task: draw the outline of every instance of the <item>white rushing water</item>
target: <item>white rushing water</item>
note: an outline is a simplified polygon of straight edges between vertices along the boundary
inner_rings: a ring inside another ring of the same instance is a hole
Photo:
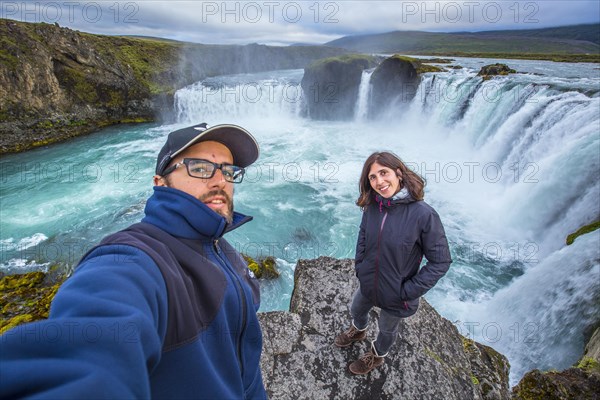
[[[358,121],[365,121],[368,115],[369,104],[371,91],[370,78],[375,69],[367,69],[362,72],[360,85],[359,86],[354,118]]]
[[[386,118],[368,119],[370,71],[364,73],[352,120],[332,122],[306,119],[301,88],[302,69],[210,78],[176,92],[177,125],[117,127],[63,144],[3,158],[1,267],[13,271],[44,268],[56,262],[72,265],[83,252],[104,235],[138,220],[149,193],[156,155],[168,131],[194,123],[236,122],[253,132],[261,145],[261,158],[249,168],[243,184],[236,186],[236,210],[254,216],[254,221],[227,236],[237,249],[252,256],[275,255],[283,278],[262,284],[262,310],[287,309],[293,285],[293,269],[297,259],[321,256],[353,257],[360,212],[354,204],[361,165],[372,151],[391,150],[427,179],[426,200],[439,212],[447,232],[454,261],[449,273],[426,297],[443,316],[455,322],[461,332],[509,356],[513,384],[529,369],[565,368],[575,361],[583,349],[583,330],[600,317],[597,305],[600,300],[600,232],[579,237],[572,246],[564,246],[565,236],[600,216],[600,73],[588,64],[575,65],[545,62],[515,62],[516,70],[546,75],[520,74],[483,81],[474,75],[481,59],[458,60],[467,68],[423,76],[416,98],[402,110],[389,109]]]

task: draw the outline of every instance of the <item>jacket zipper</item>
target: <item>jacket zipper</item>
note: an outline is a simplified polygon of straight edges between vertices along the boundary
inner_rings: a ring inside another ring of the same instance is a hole
[[[245,293],[242,286],[238,276],[229,266],[223,259],[220,254],[221,253],[220,249],[218,245],[218,239],[215,239],[213,243],[217,258],[218,258],[227,270],[235,284],[237,290],[242,304],[242,321],[240,333],[237,339],[237,353],[241,374],[243,377],[244,373],[244,368],[242,358],[242,336],[244,335],[247,321],[247,306]]]
[[[377,244],[377,250],[375,263],[375,267],[374,290],[374,303],[377,304],[378,276],[379,278],[379,264],[380,244],[382,232],[387,216],[387,211],[386,211],[383,216],[378,235]]]

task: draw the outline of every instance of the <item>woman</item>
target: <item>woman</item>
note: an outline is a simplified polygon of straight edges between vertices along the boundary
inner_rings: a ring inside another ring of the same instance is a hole
[[[389,152],[377,152],[369,156],[363,167],[359,184],[360,195],[356,203],[363,211],[356,249],[355,268],[360,285],[354,296],[351,306],[352,323],[350,328],[335,337],[335,346],[346,347],[366,338],[369,310],[375,306],[381,308],[379,320],[379,334],[367,353],[349,365],[352,374],[366,374],[384,363],[384,359],[397,337],[400,320],[414,314],[417,310],[420,297],[430,290],[447,271],[451,262],[447,239],[440,218],[434,209],[423,201],[425,181],[411,170],[395,155]],[[423,255],[428,262],[419,270]]]

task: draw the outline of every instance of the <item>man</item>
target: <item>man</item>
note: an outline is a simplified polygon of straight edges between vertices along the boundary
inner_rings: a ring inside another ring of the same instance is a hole
[[[221,236],[252,219],[233,211],[233,185],[242,181],[245,169],[259,157],[258,145],[250,133],[235,125],[208,126],[201,124],[171,132],[157,159],[154,192],[146,204],[145,215],[141,222],[108,237],[84,256],[74,274],[64,284],[53,301],[49,320],[20,326],[0,337],[0,399],[33,396],[43,398],[176,398],[219,399],[266,398],[259,365],[262,336],[256,313],[259,306],[258,284],[237,252]]]

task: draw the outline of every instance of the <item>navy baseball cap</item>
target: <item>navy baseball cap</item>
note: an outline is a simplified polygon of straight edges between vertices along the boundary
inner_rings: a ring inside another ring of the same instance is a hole
[[[226,146],[232,153],[234,165],[245,168],[253,163],[258,159],[259,153],[259,147],[257,142],[251,134],[240,126],[228,124],[209,126],[205,123],[202,123],[174,131],[169,134],[166,142],[158,154],[155,174],[161,177],[170,163],[176,156],[189,147],[195,144],[205,141],[213,141],[218,142]]]

